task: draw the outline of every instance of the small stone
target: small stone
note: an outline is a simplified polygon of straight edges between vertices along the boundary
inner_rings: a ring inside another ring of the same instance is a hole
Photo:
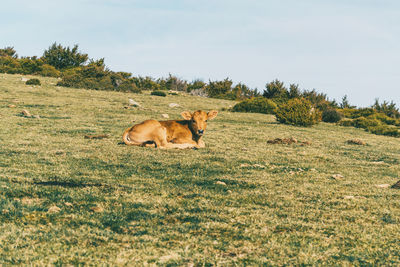
[[[346,195],[348,196],[344,196],[344,199],[354,199],[355,197],[351,195]]]
[[[23,111],[21,112],[23,116],[27,117],[31,117],[32,116],[29,111],[24,109],[25,110],[21,110]]]
[[[16,105],[12,104],[8,105],[9,108],[16,108]]]
[[[351,140],[347,140],[348,145],[349,144],[362,145],[366,145],[366,142],[363,141],[359,139],[349,139]]]
[[[48,213],[57,213],[61,211],[62,210],[58,207],[56,206],[52,206],[48,209]]]
[[[253,167],[260,168],[264,168],[266,167],[260,164],[254,164]]]
[[[132,99],[128,99],[128,102],[130,106],[140,107],[140,104],[135,101]]]
[[[222,181],[217,181],[216,184],[226,186],[226,183]]]
[[[252,166],[246,163],[242,163],[244,164],[240,164],[241,169],[242,168],[246,168]]]
[[[167,114],[161,114],[161,117],[164,118],[168,119],[169,117],[169,115]]]
[[[381,188],[386,188],[390,187],[390,184],[378,184],[380,185],[376,185],[376,187]]]
[[[169,107],[174,108],[175,107],[179,107],[180,105],[176,103],[171,103],[170,102]]]
[[[90,210],[94,212],[102,212],[105,210],[103,208],[99,206],[94,206],[96,207],[92,207]]]
[[[40,116],[38,115],[33,115],[33,118],[40,119]]]
[[[302,141],[300,145],[303,146],[307,146],[312,145],[312,142],[308,141],[303,141],[303,143]]]
[[[69,202],[65,202],[64,205],[70,207],[74,206],[73,205],[73,204]]]
[[[345,177],[343,175],[339,174],[335,174],[330,177],[336,180],[341,180]]]
[[[22,76],[21,81],[24,82],[28,81],[28,78],[23,77]]]

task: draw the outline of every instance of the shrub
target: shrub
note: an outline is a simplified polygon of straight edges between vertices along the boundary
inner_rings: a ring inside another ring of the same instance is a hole
[[[41,69],[40,74],[44,76],[51,77],[59,77],[61,76],[61,72],[59,71],[53,66],[47,64],[43,64],[41,67]]]
[[[282,123],[294,125],[299,126],[310,126],[316,124],[320,121],[321,117],[321,112],[313,107],[310,101],[303,98],[295,98],[290,100],[286,103],[280,105],[277,110],[276,113],[277,120]]]
[[[377,113],[377,111],[375,109],[371,108],[362,108],[358,109],[352,108],[343,108],[342,110],[341,108],[341,113],[347,118],[353,118],[351,119],[357,118],[363,116],[363,117],[367,117],[373,114]]]
[[[123,92],[141,93],[141,90],[138,88],[137,87],[135,83],[134,84],[131,80],[127,80],[125,81],[124,81],[119,85],[115,88],[115,90]]]
[[[10,56],[0,56],[0,72],[3,73],[7,73],[11,74],[22,73],[22,69],[19,60]]]
[[[33,79],[28,79],[30,80],[26,81],[26,85],[41,85],[41,84],[40,80],[36,78],[31,78]]]
[[[391,136],[396,137],[400,137],[400,132],[396,127],[385,125],[380,125],[376,126],[368,127],[368,131],[374,134],[381,135]]]
[[[66,68],[82,66],[88,59],[88,54],[83,54],[78,52],[78,45],[75,45],[72,49],[68,47],[64,47],[60,44],[54,43],[48,49],[44,51],[42,58],[45,63],[53,66],[57,69],[61,70]]]
[[[163,91],[152,91],[151,94],[152,95],[165,97],[168,95]]]
[[[344,118],[343,119],[339,121],[339,125],[347,127],[352,126],[354,126],[354,119]]]
[[[343,118],[343,116],[338,110],[334,109],[328,109],[330,108],[326,109],[322,112],[322,121],[331,123],[335,123],[339,121]]]
[[[226,80],[220,81],[209,81],[209,83],[206,87],[206,91],[209,97],[217,98],[230,99],[232,98],[228,98],[227,95],[232,90],[232,86],[233,82],[228,78],[224,79]]]
[[[368,118],[375,119],[376,119],[386,124],[391,125],[395,125],[400,126],[400,120],[390,117],[384,113],[375,113],[375,114],[368,116]]]
[[[236,104],[232,109],[233,112],[248,112],[257,113],[274,114],[277,107],[277,106],[272,100],[264,98],[265,97],[253,97],[255,98],[248,99]]]
[[[383,125],[382,124],[382,122],[376,119],[370,118],[360,117],[353,120],[353,126],[357,127],[358,128],[362,128],[367,129],[370,127],[374,127]]]

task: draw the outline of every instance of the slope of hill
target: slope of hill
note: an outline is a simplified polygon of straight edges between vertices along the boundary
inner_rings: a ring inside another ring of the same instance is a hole
[[[148,118],[161,119],[161,114],[166,113],[175,120],[183,110],[220,109],[233,105],[232,101],[186,96],[157,97],[146,94],[133,94],[55,87],[56,79],[40,77],[42,87],[26,86],[19,75],[0,75],[0,264],[7,264],[128,264],[215,265],[250,264],[293,265],[308,264],[331,265],[400,265],[400,191],[386,186],[400,180],[400,139],[373,135],[360,129],[348,128],[322,123],[311,128],[301,128],[278,124],[272,115],[220,112],[216,119],[210,122],[205,136],[206,148],[199,150],[161,150],[120,145],[123,129]],[[267,144],[268,139],[293,137],[301,141],[310,141],[312,145],[290,144]],[[126,109],[129,97],[139,102],[143,107]],[[108,139],[84,139],[87,134],[108,134]],[[345,142],[355,138],[363,139],[368,145],[353,145]],[[23,109],[29,110],[33,117],[20,115]],[[170,108],[168,103],[178,103],[180,107]]]

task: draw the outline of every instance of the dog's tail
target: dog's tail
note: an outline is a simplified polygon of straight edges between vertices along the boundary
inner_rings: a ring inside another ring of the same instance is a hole
[[[133,127],[126,129],[123,134],[122,138],[124,143],[127,145],[136,145],[136,143],[131,140],[130,141],[129,134],[129,133],[132,128]]]

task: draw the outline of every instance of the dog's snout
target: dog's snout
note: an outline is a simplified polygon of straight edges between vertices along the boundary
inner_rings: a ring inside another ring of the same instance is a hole
[[[204,130],[198,130],[199,135],[200,134],[203,134],[204,132]]]

